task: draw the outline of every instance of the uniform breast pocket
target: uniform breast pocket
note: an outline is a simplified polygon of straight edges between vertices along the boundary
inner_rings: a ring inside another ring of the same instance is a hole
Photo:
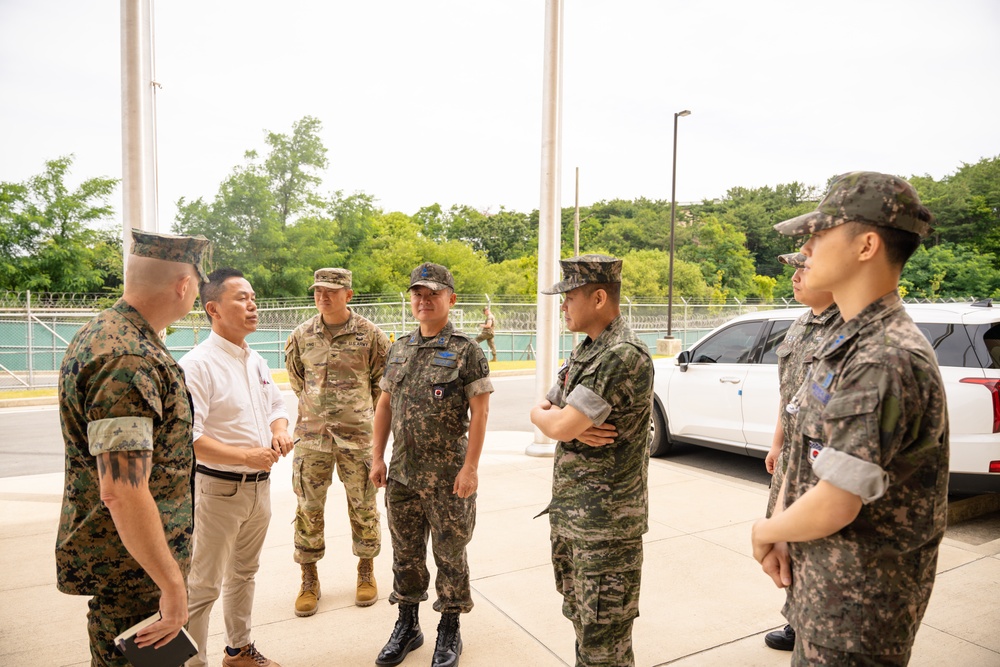
[[[406,374],[406,366],[401,359],[400,361],[393,359],[387,363],[384,376],[388,382],[392,383],[392,385],[397,385],[402,382]]]
[[[463,388],[459,379],[459,368],[435,368],[430,375],[430,391],[432,400],[444,402],[461,402],[463,395]]]

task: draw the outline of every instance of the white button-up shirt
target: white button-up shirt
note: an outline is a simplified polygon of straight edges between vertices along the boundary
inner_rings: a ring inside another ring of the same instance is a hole
[[[194,440],[206,435],[227,445],[247,448],[271,446],[272,434],[269,426],[278,418],[288,419],[288,413],[279,389],[273,380],[267,362],[258,352],[233,344],[213,331],[208,338],[178,360],[185,373],[186,382],[194,403]],[[246,466],[212,463],[207,465],[213,469],[244,473],[260,472]]]

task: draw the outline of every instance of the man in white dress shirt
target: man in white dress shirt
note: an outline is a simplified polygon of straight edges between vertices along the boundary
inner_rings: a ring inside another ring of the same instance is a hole
[[[239,270],[225,268],[214,271],[201,289],[201,301],[213,327],[210,336],[180,359],[194,406],[194,448],[197,460],[195,487],[195,522],[192,565],[189,581],[189,630],[199,646],[199,654],[187,662],[188,667],[205,667],[210,611],[222,593],[227,646],[223,656],[223,667],[281,667],[258,652],[250,638],[255,577],[270,518],[269,470],[279,457],[291,452],[293,443],[288,431],[288,412],[263,356],[249,348],[244,339],[258,327],[254,290]]]

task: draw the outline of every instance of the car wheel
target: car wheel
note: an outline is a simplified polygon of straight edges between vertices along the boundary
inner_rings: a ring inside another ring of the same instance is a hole
[[[651,421],[650,456],[654,457],[666,455],[670,450],[672,446],[667,419],[658,398],[654,397]]]

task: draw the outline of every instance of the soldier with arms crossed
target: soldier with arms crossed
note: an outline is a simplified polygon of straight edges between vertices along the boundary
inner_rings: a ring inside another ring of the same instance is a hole
[[[113,647],[116,635],[159,611],[163,618],[138,632],[138,646],[161,646],[175,637],[188,618],[186,579],[189,570],[193,515],[192,482],[194,455],[192,444],[192,408],[181,367],[173,360],[158,332],[190,312],[205,274],[200,264],[210,245],[205,237],[169,236],[133,230],[133,243],[127,264],[124,296],[81,328],[68,346],[60,371],[59,404],[66,459],[66,481],[56,547],[57,585],[64,594],[89,595],[88,632],[93,666],[126,666],[130,663]]]
[[[572,621],[576,636],[576,666],[581,667],[621,667],[634,665],[631,628],[637,615],[643,553],[642,536],[648,529],[648,457],[652,403],[653,366],[647,347],[630,329],[620,314],[621,260],[602,255],[585,255],[561,261],[565,279],[542,293],[565,295],[562,306],[568,330],[588,334],[559,371],[558,380],[542,401],[531,409],[531,421],[546,435],[559,441],[555,451],[552,499],[547,509],[551,528],[552,559],[557,589],[563,596],[563,614]]]
[[[837,177],[816,211],[775,225],[779,233],[809,236],[801,251],[807,256],[805,282],[810,289],[831,292],[845,322],[831,331],[813,356],[811,373],[790,402],[798,411],[794,429],[785,439],[789,452],[788,468],[773,516],[755,523],[751,535],[754,556],[779,587],[790,587],[784,613],[796,632],[792,665],[906,665],[933,586],[938,549],[946,525],[949,441],[945,394],[933,349],[905,311],[897,289],[902,267],[930,230],[932,217],[908,182],[893,176],[871,172],[853,172]]]

